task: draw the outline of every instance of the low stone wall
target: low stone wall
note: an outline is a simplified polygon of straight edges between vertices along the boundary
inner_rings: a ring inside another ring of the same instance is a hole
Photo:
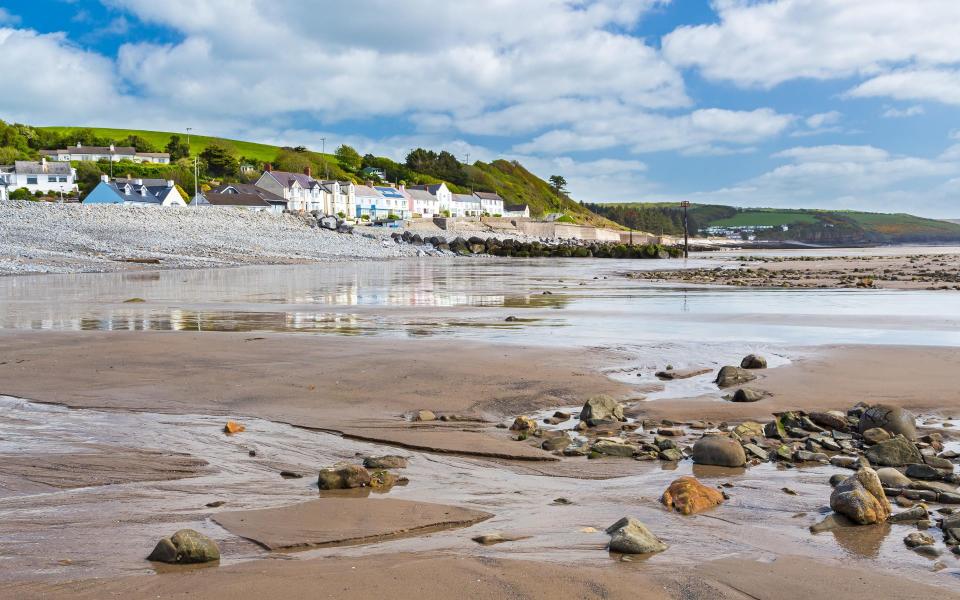
[[[635,232],[619,232],[619,242],[626,244],[659,244],[664,243],[660,237],[649,233],[633,231]]]

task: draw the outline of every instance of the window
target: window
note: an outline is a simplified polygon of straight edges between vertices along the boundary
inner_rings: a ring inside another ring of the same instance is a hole
[[[27,185],[37,185],[38,183],[38,177],[36,176],[28,176],[27,179]]]
[[[62,183],[66,183],[68,182],[68,178],[66,176],[63,176],[59,177],[59,182]]]

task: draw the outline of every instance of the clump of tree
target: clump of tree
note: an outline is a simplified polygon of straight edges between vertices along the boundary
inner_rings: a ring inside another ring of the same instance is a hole
[[[164,149],[170,156],[171,163],[190,156],[190,148],[187,142],[179,135],[171,135],[167,144]]]
[[[222,144],[214,142],[208,145],[199,155],[200,160],[202,161],[203,171],[206,175],[216,177],[233,177],[239,175],[239,162],[233,150]]]
[[[408,168],[420,173],[430,175],[436,178],[462,186],[468,184],[468,175],[462,164],[458,161],[454,155],[447,151],[436,152],[417,147],[407,155],[405,163]]]
[[[362,160],[360,155],[355,149],[348,145],[344,144],[337,148],[335,155],[341,167],[348,171],[355,172],[361,168]]]

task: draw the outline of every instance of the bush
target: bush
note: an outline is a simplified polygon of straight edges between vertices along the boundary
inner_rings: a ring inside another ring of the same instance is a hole
[[[23,187],[13,191],[9,195],[10,199],[17,200],[31,200],[32,196],[28,189]]]
[[[441,215],[444,217],[449,218],[451,215],[449,210],[443,210],[442,212],[441,210]]]
[[[370,219],[370,215],[368,214],[364,214],[359,218],[364,221],[369,221]]]
[[[342,211],[340,211],[336,213],[336,216],[340,218],[340,219],[344,219],[346,218],[346,214]]]
[[[400,220],[400,217],[392,213],[390,213],[389,215],[388,213],[387,219],[392,220]]]

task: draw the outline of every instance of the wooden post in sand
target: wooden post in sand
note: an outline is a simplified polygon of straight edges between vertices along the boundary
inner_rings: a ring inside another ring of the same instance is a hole
[[[681,206],[684,212],[683,222],[684,232],[684,258],[689,258],[689,253],[688,228],[687,210],[690,205],[690,201],[682,201]]]

